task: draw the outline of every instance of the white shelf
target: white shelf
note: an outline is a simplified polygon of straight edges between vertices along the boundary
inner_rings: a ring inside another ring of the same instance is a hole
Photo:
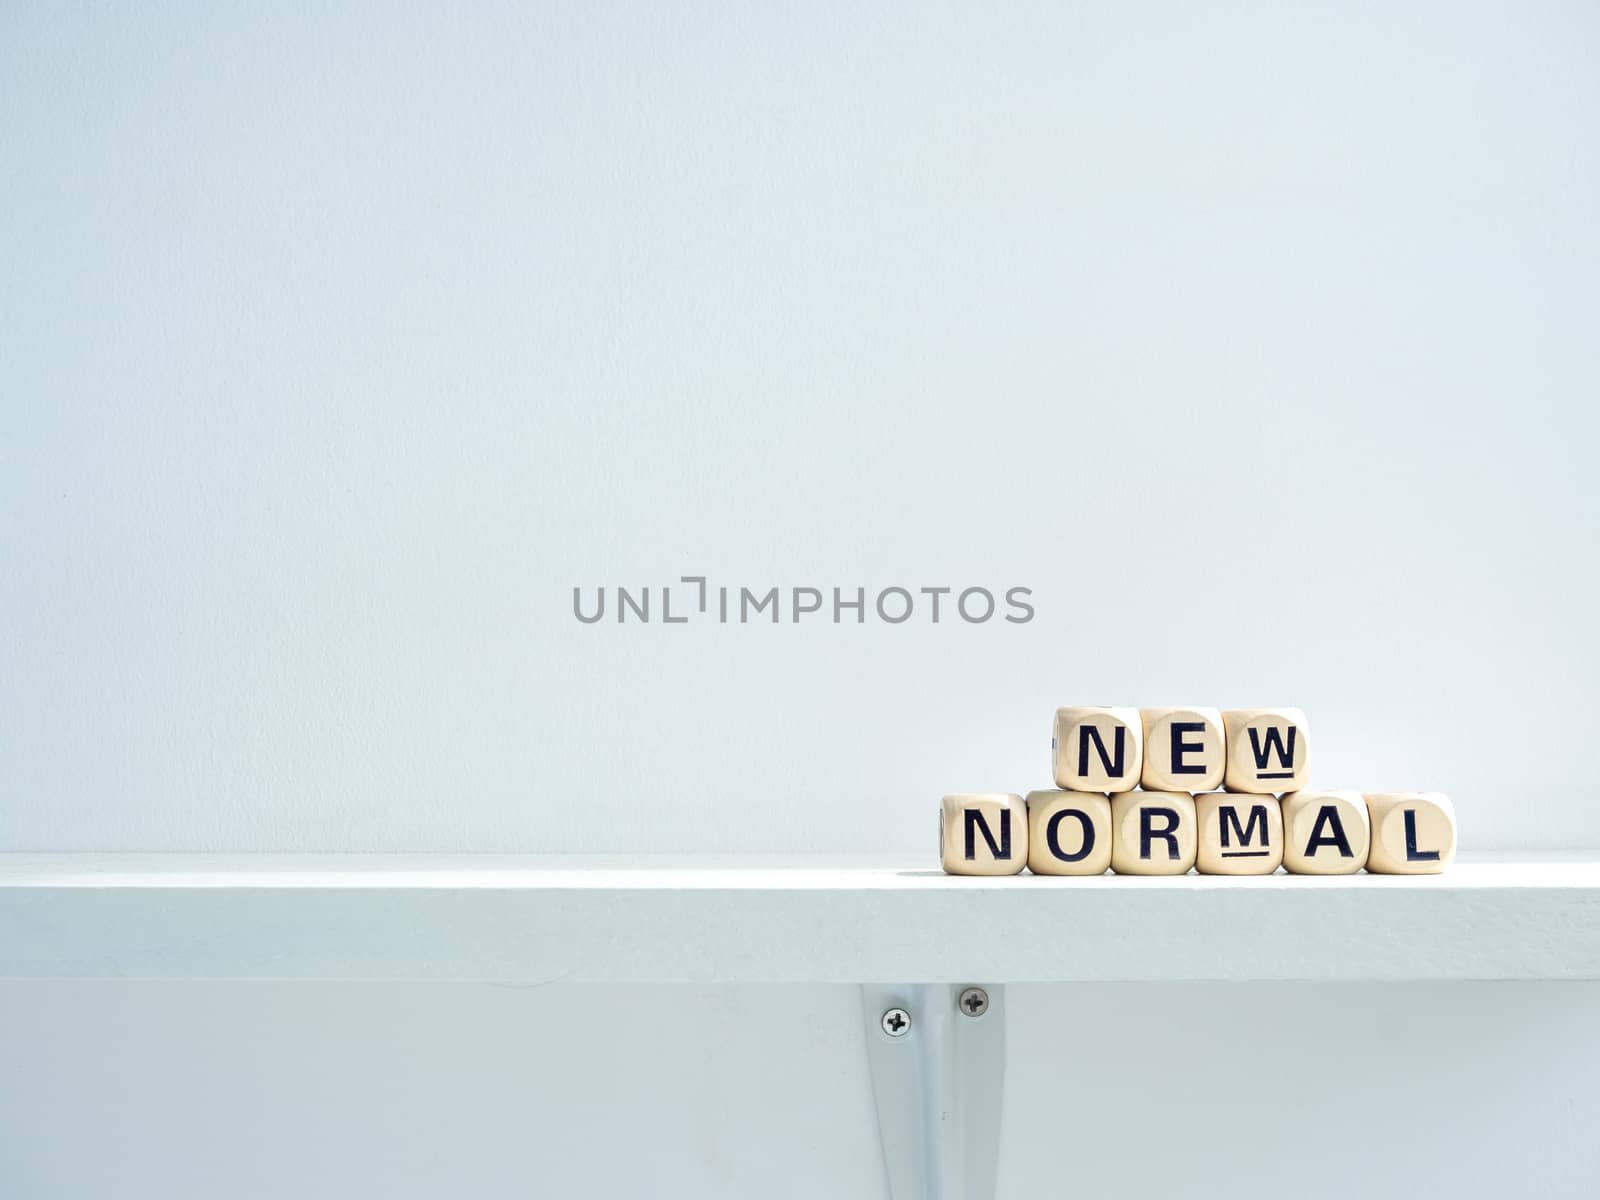
[[[1168,980],[1471,980],[1600,978],[1600,857],[1568,855],[1465,858],[1440,877],[1309,877],[1133,879],[953,878],[915,861],[856,860],[385,856],[14,855],[0,855],[0,978],[299,979],[550,981],[898,982]]]

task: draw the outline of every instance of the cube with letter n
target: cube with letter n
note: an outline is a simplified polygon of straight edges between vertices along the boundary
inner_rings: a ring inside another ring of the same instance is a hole
[[[1053,773],[1058,788],[1067,790],[1112,793],[1127,791],[1139,786],[1143,767],[1143,727],[1140,710],[1132,707],[1064,707],[1056,709],[1052,737]]]
[[[1026,806],[1022,795],[1006,793],[963,793],[943,796],[940,818],[940,845],[942,867],[949,874],[991,876],[1020,873],[1028,860],[1029,834]]]

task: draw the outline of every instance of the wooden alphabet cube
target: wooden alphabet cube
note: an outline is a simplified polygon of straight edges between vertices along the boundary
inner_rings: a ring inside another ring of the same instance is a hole
[[[1139,784],[1143,760],[1143,728],[1138,708],[1129,707],[1063,707],[1056,710],[1053,735],[1054,779],[1059,788],[1078,791],[1121,792],[1133,789]]]
[[[1278,800],[1273,796],[1220,792],[1195,796],[1197,823],[1197,869],[1203,874],[1226,875],[1262,875],[1274,873],[1282,862],[1284,850],[1282,815]]]
[[[1113,843],[1111,866],[1119,874],[1142,875],[1179,875],[1187,873],[1196,862],[1196,813],[1194,798],[1183,792],[1135,791],[1117,794],[1111,798]]]
[[[1364,796],[1371,823],[1371,842],[1367,865],[1368,872],[1388,874],[1439,874],[1453,861],[1457,838],[1455,816],[1450,799],[1441,793],[1369,793]]]
[[[1100,875],[1110,866],[1113,842],[1110,799],[1105,793],[1055,790],[1030,791],[1026,797],[1028,817],[1028,867],[1033,873],[1043,875]]]
[[[942,866],[948,874],[995,876],[1021,873],[1028,860],[1029,841],[1027,811],[1023,797],[1017,794],[985,793],[981,794],[951,794],[943,797],[940,816],[940,841]]]
[[[1335,875],[1359,872],[1367,863],[1370,843],[1370,825],[1367,805],[1360,792],[1301,790],[1285,795],[1281,800],[1284,832],[1283,866],[1292,874]]]
[[[1226,751],[1222,713],[1214,708],[1145,708],[1141,712],[1144,740],[1144,759],[1140,785],[1146,789],[1162,791],[1206,792],[1221,787],[1225,775]]]
[[[1223,785],[1228,791],[1254,794],[1283,793],[1298,790],[1305,785],[1309,759],[1308,728],[1304,713],[1295,708],[1258,708],[1224,711],[1223,716],[1226,733],[1227,763]]]

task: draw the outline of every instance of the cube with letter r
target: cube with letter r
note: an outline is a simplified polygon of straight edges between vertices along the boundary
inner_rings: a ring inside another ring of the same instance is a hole
[[[1195,800],[1188,793],[1139,790],[1117,794],[1111,798],[1112,848],[1111,866],[1115,873],[1133,875],[1183,875],[1195,865],[1197,845]]]
[[[1223,785],[1231,793],[1279,794],[1298,790],[1304,786],[1309,764],[1308,726],[1304,713],[1296,708],[1257,708],[1224,711],[1227,762]]]

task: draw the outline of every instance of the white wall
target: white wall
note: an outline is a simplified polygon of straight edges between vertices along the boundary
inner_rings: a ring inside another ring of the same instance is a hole
[[[939,793],[1044,783],[1049,711],[1060,702],[1298,703],[1312,714],[1316,782],[1451,791],[1467,847],[1600,846],[1600,815],[1583,772],[1597,665],[1594,329],[1600,326],[1600,15],[1587,6],[761,5],[360,6],[333,16],[270,5],[106,9],[12,2],[0,22],[0,849],[930,850]],[[847,989],[496,989],[14,984],[0,993],[0,1193],[33,1197],[641,1194],[874,1196],[879,1182],[854,994]],[[1600,1096],[1593,987],[1017,989],[1002,1194],[1593,1195]],[[1038,617],[1027,625],[579,625],[572,587],[664,585],[688,573],[738,587],[1031,586]]]
[[[0,16],[1,301],[0,848],[684,850],[927,849],[939,793],[1044,784],[1049,713],[1058,703],[1298,703],[1312,715],[1318,783],[1451,791],[1468,847],[1600,845],[1600,810],[1577,781],[1597,666],[1594,328],[1600,325],[1600,75],[1593,70],[1600,16],[1585,6],[970,6],[529,6],[522,11],[350,5],[337,17],[220,5],[142,13],[13,3]],[[738,587],[1032,586],[1038,615],[1029,625],[580,626],[570,612],[573,586],[668,584],[687,573]]]

